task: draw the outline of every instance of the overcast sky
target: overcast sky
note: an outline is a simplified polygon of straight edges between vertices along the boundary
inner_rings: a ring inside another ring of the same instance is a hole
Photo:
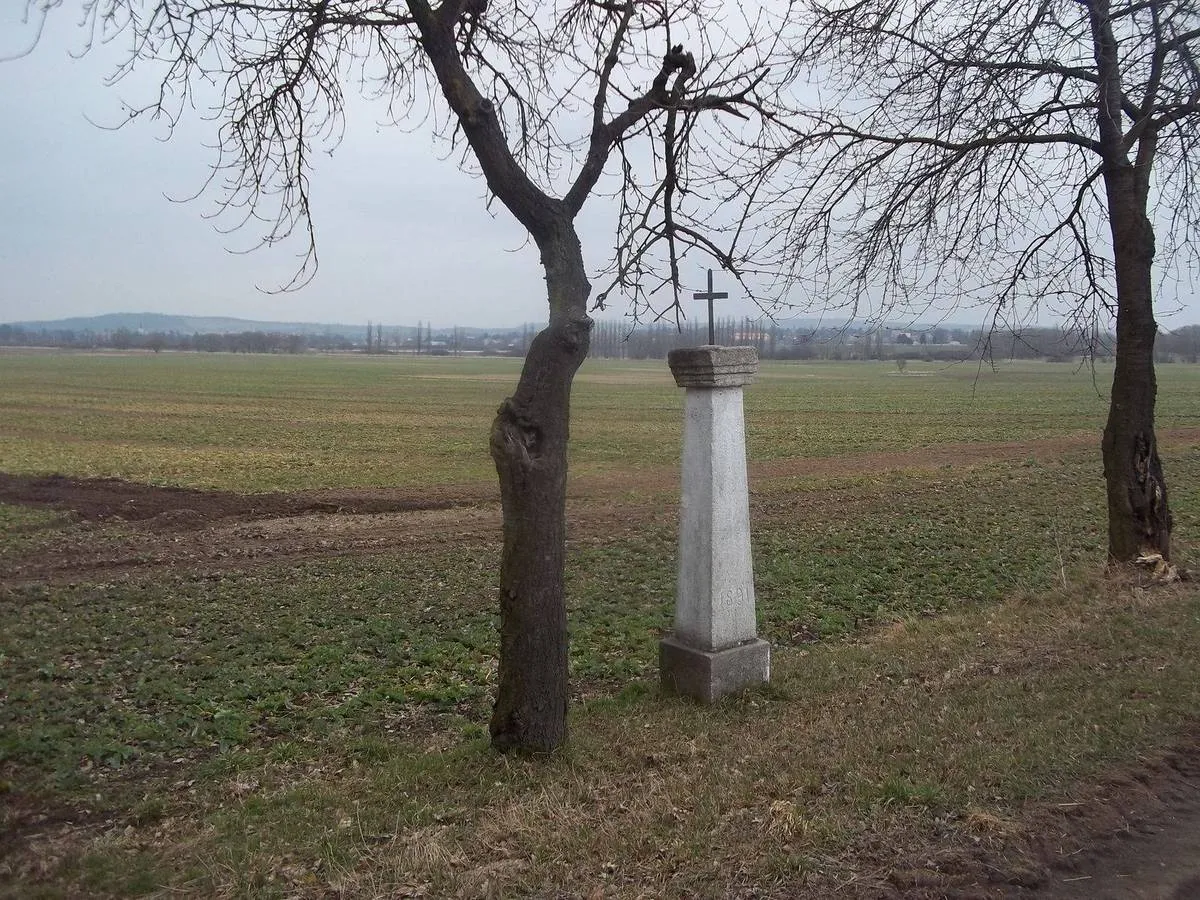
[[[298,292],[263,293],[287,281],[294,269],[300,244],[240,255],[227,252],[253,243],[246,234],[221,235],[203,215],[212,210],[211,198],[175,204],[166,198],[194,195],[209,171],[211,130],[196,116],[165,143],[158,128],[142,121],[114,133],[89,123],[119,121],[121,95],[136,99],[147,81],[106,88],[102,82],[116,57],[102,53],[74,60],[67,51],[80,43],[69,15],[51,15],[40,45],[26,58],[0,63],[0,117],[6,132],[0,155],[0,322],[127,311],[232,316],[264,320],[417,323],[500,326],[545,318],[545,298],[537,254],[526,246],[523,233],[502,209],[491,215],[484,209],[483,184],[436,158],[427,135],[377,128],[370,114],[350,123],[346,139],[333,156],[322,158],[314,175],[314,208],[321,265],[316,281]],[[32,33],[18,24],[23,0],[0,0],[0,57],[28,46]]]
[[[102,49],[76,60],[80,36],[70,10],[51,14],[39,44],[27,57],[0,62],[0,118],[6,131],[0,150],[0,323],[121,312],[157,312],[281,321],[456,325],[499,327],[546,320],[545,286],[537,251],[499,203],[489,213],[483,182],[459,170],[420,128],[411,133],[378,124],[380,113],[360,103],[349,119],[345,139],[331,156],[322,153],[311,181],[320,266],[316,280],[298,291],[270,292],[291,279],[302,244],[235,254],[253,243],[247,233],[222,235],[203,217],[214,209],[211,197],[181,203],[201,188],[211,162],[211,126],[197,115],[183,122],[169,142],[152,122],[136,122],[116,132],[96,126],[121,121],[120,100],[145,98],[150,79],[130,79],[112,88],[102,83],[120,56]],[[598,200],[586,207],[579,225],[589,265],[598,270],[612,244],[610,209]],[[25,0],[0,0],[0,57],[12,57],[33,44],[34,28],[20,24]],[[704,270],[682,272],[688,291],[704,289]],[[757,314],[752,304],[729,301],[722,310],[731,315]],[[618,300],[604,316],[625,314]]]
[[[149,312],[229,316],[260,320],[364,323],[502,326],[545,320],[546,302],[538,255],[502,206],[486,211],[484,185],[438,157],[427,131],[379,127],[371,110],[359,110],[350,118],[345,140],[332,156],[322,156],[313,177],[313,206],[321,265],[315,281],[297,292],[262,292],[285,283],[295,269],[297,245],[238,255],[228,251],[252,244],[245,234],[221,235],[203,215],[212,210],[211,197],[181,203],[201,186],[212,158],[210,125],[193,116],[166,142],[154,124],[142,121],[116,132],[92,125],[120,121],[120,98],[140,99],[150,82],[144,79],[108,88],[102,82],[118,57],[102,52],[72,59],[80,39],[70,10],[51,15],[39,45],[26,57],[0,63],[0,118],[5,130],[0,155],[0,323],[117,312]],[[26,0],[0,0],[0,57],[11,57],[32,44],[35,30],[19,22]],[[590,265],[598,268],[611,244],[610,225],[603,202],[587,208],[580,228]],[[1200,321],[1200,311],[1162,297],[1160,317],[1168,326]],[[703,289],[704,271],[694,264],[682,273],[688,291]],[[732,300],[723,307],[726,314],[751,315],[754,307]],[[972,321],[968,310],[956,320]]]

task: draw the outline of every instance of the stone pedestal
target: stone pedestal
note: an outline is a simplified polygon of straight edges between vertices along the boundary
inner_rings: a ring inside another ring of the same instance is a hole
[[[769,680],[769,644],[757,638],[750,535],[742,386],[751,383],[759,365],[754,347],[704,347],[672,351],[667,359],[677,383],[686,390],[682,466],[682,493],[678,576],[674,633],[660,643],[660,670],[664,688],[706,702]]]

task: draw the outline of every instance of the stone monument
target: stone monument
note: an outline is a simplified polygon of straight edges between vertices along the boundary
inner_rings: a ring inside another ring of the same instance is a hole
[[[667,358],[677,384],[686,390],[682,464],[682,492],[676,608],[673,633],[660,641],[660,670],[664,689],[709,703],[750,686],[769,681],[770,645],[757,637],[750,535],[743,402],[743,386],[752,382],[758,367],[757,351],[751,347],[705,346],[672,351]]]

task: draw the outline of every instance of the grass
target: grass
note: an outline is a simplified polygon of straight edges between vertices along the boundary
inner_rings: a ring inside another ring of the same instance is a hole
[[[326,560],[240,572],[183,574],[97,584],[29,585],[6,592],[5,705],[0,720],[0,759],[18,759],[70,781],[81,765],[117,768],[141,758],[156,761],[179,753],[217,751],[279,738],[315,742],[337,731],[359,735],[405,732],[410,716],[428,727],[428,713],[449,714],[437,727],[460,727],[469,735],[484,718],[494,673],[495,543],[460,541],[419,555]],[[765,516],[755,540],[761,632],[778,648],[851,635],[867,627],[929,616],[1052,586],[1066,565],[1073,571],[1100,554],[1098,489],[1080,476],[1087,467],[1080,460],[1052,472],[1064,487],[1051,497],[1038,489],[1046,476],[1034,469],[988,468],[930,486],[907,474],[891,477],[881,494],[801,523]],[[673,588],[674,535],[651,525],[624,539],[598,540],[576,547],[569,569],[575,683],[581,695],[606,695],[655,672],[658,635],[668,628]],[[1181,480],[1200,475],[1200,454],[1175,469]],[[1079,523],[1059,518],[1059,505],[1092,512]]]
[[[58,512],[27,508],[0,503],[0,564],[8,557],[31,550],[41,544],[52,531],[69,526],[71,522],[70,515]]]
[[[0,372],[9,389],[0,407],[8,425],[0,436],[0,457],[5,471],[21,473],[51,471],[94,476],[118,476],[151,483],[252,491],[331,487],[437,483],[488,477],[492,468],[486,454],[487,424],[517,371],[510,361],[479,361],[476,378],[470,365],[450,367],[435,359],[410,369],[385,359],[210,356],[16,355],[0,355]]]
[[[0,353],[0,422],[0,470],[15,473],[55,472],[246,492],[344,487],[423,486],[495,479],[486,448],[491,417],[518,378],[518,359],[315,357],[164,354],[124,355]],[[975,366],[911,365],[901,376],[890,363],[852,365],[768,363],[746,398],[750,459],[762,461],[917,448],[946,443],[1015,441],[1100,431],[1106,412],[1106,368],[1092,373],[1064,365],[1018,363],[980,372]],[[682,397],[662,362],[589,361],[581,371],[573,399],[572,464],[575,475],[618,476],[635,466],[670,466],[678,460]],[[1200,369],[1178,365],[1161,367],[1159,417],[1163,427],[1200,423]]]
[[[773,644],[772,686],[708,710],[661,696],[656,685],[657,637],[670,626],[675,538],[669,519],[629,500],[620,528],[572,531],[569,573],[573,697],[570,746],[546,761],[507,759],[489,751],[484,728],[495,670],[495,536],[459,536],[421,549],[213,571],[203,569],[0,587],[0,802],[20,838],[0,863],[0,896],[140,895],[168,891],[194,896],[584,896],[835,896],[846,884],[903,883],[907,852],[944,851],[1019,838],[1030,801],[1091,801],[1079,785],[1169,746],[1194,725],[1200,693],[1200,595],[1191,584],[1158,589],[1101,577],[1104,500],[1096,452],[1068,446],[1005,460],[913,471],[882,454],[941,444],[1051,439],[1099,430],[1104,407],[1089,376],[1061,366],[1013,366],[989,373],[911,365],[904,377],[885,366],[768,366],[747,396],[752,459],[769,461],[845,453],[878,454],[878,468],[806,477],[802,462],[755,480],[752,512],[760,630]],[[237,490],[469,482],[492,478],[480,447],[492,412],[516,373],[511,360],[294,359],[191,356],[0,356],[1,471],[100,474]],[[679,395],[658,364],[587,364],[576,392],[573,473],[594,478],[671,469],[678,454]],[[72,540],[103,541],[114,526],[81,526],[68,516],[0,505],[0,565]],[[1180,560],[1187,564],[1200,518],[1200,441],[1163,431]],[[1160,375],[1163,425],[1189,424],[1200,411],[1195,369],[1173,365]],[[281,452],[312,461],[311,471],[286,472]]]
[[[58,862],[57,882],[122,894],[164,884],[193,895],[283,896],[335,888],[353,896],[531,894],[721,897],[752,883],[766,896],[807,883],[817,897],[848,876],[869,877],[881,840],[967,842],[1000,828],[1017,830],[1021,804],[1030,798],[1088,802],[1093,794],[1071,786],[1113,763],[1154,750],[1191,720],[1200,694],[1200,673],[1192,647],[1200,629],[1200,607],[1195,596],[1169,590],[1148,594],[1082,580],[1051,603],[1034,596],[915,622],[851,643],[824,643],[799,652],[777,651],[772,689],[709,710],[660,698],[643,683],[575,707],[572,746],[554,759],[538,762],[499,758],[471,735],[444,742],[340,734],[321,737],[314,748],[304,734],[268,748],[243,748],[172,766],[161,784],[139,781],[148,798],[121,812],[121,771],[91,780],[88,807],[121,818],[84,848]]]

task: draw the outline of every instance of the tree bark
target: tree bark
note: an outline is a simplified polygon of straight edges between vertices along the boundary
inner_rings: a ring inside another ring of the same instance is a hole
[[[1157,328],[1153,313],[1151,267],[1155,249],[1153,229],[1146,213],[1148,179],[1140,176],[1136,166],[1110,166],[1105,174],[1117,288],[1117,337],[1115,367],[1109,414],[1103,438],[1102,449],[1107,489],[1110,563],[1130,562],[1145,554],[1157,553],[1169,561],[1172,520],[1168,505],[1165,477],[1157,451],[1154,423],[1156,384],[1153,354]]]
[[[570,394],[574,376],[588,352],[591,323],[585,308],[590,289],[576,232],[566,217],[539,239],[551,313],[548,327],[536,335],[528,351],[516,392],[501,405],[491,432],[491,453],[498,472],[502,498],[504,543],[500,574],[500,662],[498,690],[490,726],[493,746],[502,751],[550,752],[566,740],[568,646],[564,579],[567,457]]]
[[[530,343],[516,392],[501,405],[493,424],[489,446],[500,480],[504,540],[500,576],[500,645],[497,695],[490,725],[493,746],[502,751],[549,752],[565,742],[567,701],[567,639],[565,593],[565,505],[570,394],[574,376],[587,354],[591,323],[586,311],[590,288],[573,219],[595,180],[576,182],[580,192],[569,202],[553,199],[533,183],[511,152],[494,103],[485,97],[465,70],[454,35],[464,7],[462,0],[431,7],[427,0],[407,0],[443,92],[483,172],[490,190],[528,231],[539,247],[547,282],[550,322]]]
[[[1157,147],[1157,131],[1148,123],[1135,143],[1129,141],[1121,126],[1126,114],[1121,74],[1121,53],[1114,32],[1108,0],[1095,0],[1087,5],[1097,67],[1098,89],[1097,123],[1112,240],[1117,300],[1117,346],[1109,415],[1101,444],[1107,489],[1110,563],[1130,563],[1142,555],[1160,554],[1164,560],[1169,560],[1171,524],[1165,479],[1158,455],[1154,427],[1156,388],[1153,353],[1157,329],[1153,313],[1152,267],[1155,250],[1154,232],[1147,214],[1151,170]],[[1127,153],[1136,146],[1136,161],[1132,164]]]

